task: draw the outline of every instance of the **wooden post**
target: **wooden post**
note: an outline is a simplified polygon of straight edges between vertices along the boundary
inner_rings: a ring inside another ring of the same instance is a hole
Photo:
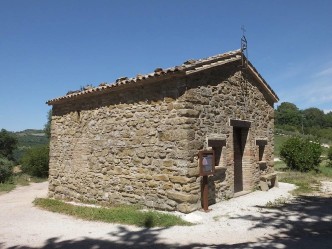
[[[209,175],[213,175],[215,171],[215,154],[214,150],[204,150],[198,152],[199,158],[200,176],[202,176],[201,189],[201,202],[203,210],[206,212],[210,211],[208,208],[208,177]]]
[[[202,188],[203,190],[203,209],[206,213],[207,212],[209,211],[208,206],[208,176],[203,176]]]

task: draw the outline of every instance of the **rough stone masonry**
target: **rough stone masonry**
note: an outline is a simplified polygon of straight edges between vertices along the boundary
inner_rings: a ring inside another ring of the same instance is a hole
[[[132,78],[121,78],[112,84],[105,84],[77,92],[70,92],[65,96],[46,102],[53,107],[51,129],[49,187],[49,197],[87,202],[139,204],[151,208],[163,210],[176,210],[186,213],[201,208],[201,178],[199,174],[197,153],[201,150],[214,148],[216,155],[216,174],[209,177],[209,204],[254,190],[258,187],[261,176],[273,172],[273,149],[274,111],[273,104],[278,101],[278,97],[250,63],[244,69],[242,65],[243,55],[240,50],[230,52],[199,60],[190,60],[179,66],[167,69],[156,69],[153,73]]]

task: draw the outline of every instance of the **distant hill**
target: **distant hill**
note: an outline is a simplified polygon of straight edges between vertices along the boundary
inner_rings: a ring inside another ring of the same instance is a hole
[[[14,158],[18,161],[19,161],[25,151],[30,148],[37,146],[40,146],[45,145],[49,143],[49,139],[48,138],[45,134],[43,130],[33,129],[27,129],[22,131],[16,132],[11,132],[17,137],[18,141],[18,147],[14,152]]]

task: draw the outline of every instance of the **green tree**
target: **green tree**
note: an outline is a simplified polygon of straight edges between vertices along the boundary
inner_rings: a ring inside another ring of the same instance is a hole
[[[291,137],[281,146],[280,155],[283,160],[290,169],[297,170],[303,172],[314,170],[318,171],[318,166],[321,161],[320,157],[322,152],[322,146],[317,142],[313,142],[303,138],[299,137]]]
[[[327,158],[332,161],[332,145],[328,150],[327,154]]]
[[[47,137],[50,138],[51,136],[51,124],[52,114],[52,110],[49,110],[47,116],[47,122],[44,127],[44,131]]]
[[[305,118],[304,121],[304,125],[307,127],[323,127],[324,123],[324,115],[325,115],[323,111],[317,108],[312,107],[304,110],[302,112]]]
[[[328,112],[328,113],[324,115],[324,126],[327,127],[332,127],[332,112]]]
[[[327,160],[328,158],[327,165],[328,167],[332,167],[332,146],[328,149],[327,154]]]
[[[33,176],[40,177],[46,177],[48,176],[49,166],[49,147],[48,145],[46,146],[40,146],[31,148],[28,150],[26,152],[23,156],[21,160],[21,167],[22,171],[27,173]]]
[[[295,104],[287,102],[282,102],[277,108],[275,112],[276,116],[275,119],[276,125],[282,126],[284,125],[300,127],[302,123],[302,115],[300,111]]]
[[[13,160],[13,151],[16,149],[18,141],[16,137],[4,129],[3,128],[0,132],[0,156],[4,157],[10,160]]]
[[[3,183],[9,180],[13,173],[12,173],[14,163],[6,158],[0,156],[0,183]]]

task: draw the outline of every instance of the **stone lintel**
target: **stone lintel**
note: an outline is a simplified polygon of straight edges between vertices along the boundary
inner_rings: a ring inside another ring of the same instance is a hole
[[[266,146],[267,144],[267,139],[256,139],[256,145],[261,146]]]
[[[246,120],[230,119],[230,126],[233,126],[241,128],[250,128],[251,126],[251,122]]]
[[[207,143],[208,147],[221,147],[226,146],[226,135],[222,134],[212,134],[208,135],[206,139],[207,139]]]

